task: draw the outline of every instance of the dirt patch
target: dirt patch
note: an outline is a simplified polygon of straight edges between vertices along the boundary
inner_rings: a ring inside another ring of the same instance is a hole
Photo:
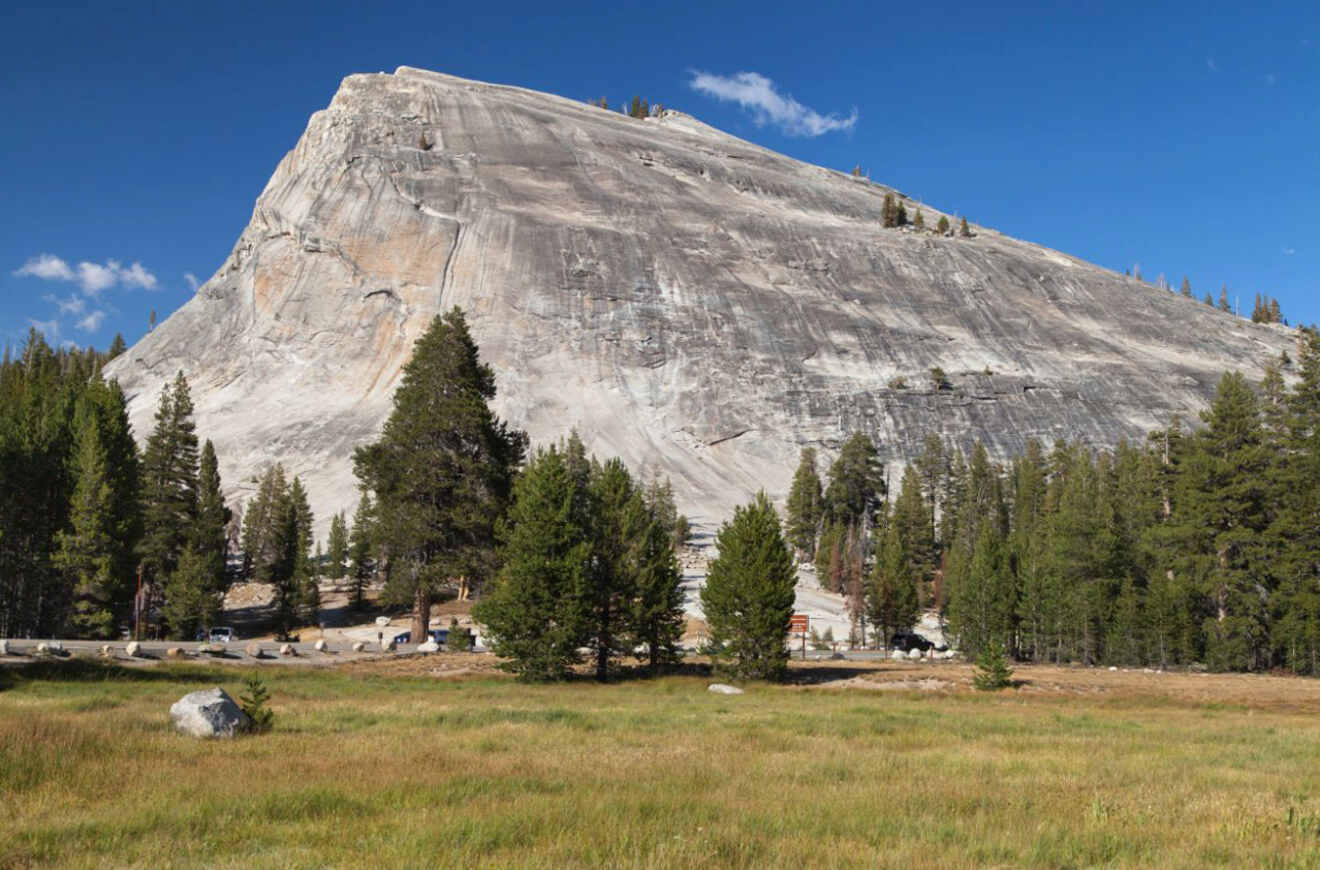
[[[333,666],[338,670],[353,674],[395,677],[403,676],[457,678],[478,676],[482,677],[509,676],[498,668],[499,659],[490,654],[472,653],[440,653],[431,655],[394,655],[384,654],[342,663]]]

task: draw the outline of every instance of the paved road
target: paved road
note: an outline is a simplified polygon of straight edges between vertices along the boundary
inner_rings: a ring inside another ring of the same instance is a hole
[[[137,658],[148,659],[168,659],[168,650],[179,649],[185,658],[197,658],[203,660],[213,657],[224,659],[253,659],[246,651],[249,644],[259,644],[263,659],[280,659],[282,644],[272,641],[239,641],[226,644],[206,644],[195,642],[169,641],[141,641]],[[108,644],[113,658],[128,658],[126,651],[127,641],[102,641],[40,639],[6,639],[11,655],[31,656],[37,654],[41,644],[59,644],[66,653],[96,655]],[[352,642],[327,640],[325,651],[317,651],[312,642],[288,644],[295,652],[294,658],[313,660],[346,655],[356,655],[352,649]],[[399,653],[417,652],[417,644],[398,645],[394,652]],[[368,643],[361,654],[377,654],[383,651],[376,643]],[[220,653],[199,653],[199,648],[205,646]]]

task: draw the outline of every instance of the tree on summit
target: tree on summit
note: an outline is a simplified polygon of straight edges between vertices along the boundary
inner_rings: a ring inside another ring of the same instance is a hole
[[[495,565],[495,524],[509,500],[514,474],[525,454],[526,436],[495,417],[488,404],[495,396],[494,372],[481,361],[462,311],[456,307],[434,321],[417,342],[394,397],[394,408],[378,441],[354,451],[355,472],[365,489],[374,493],[376,537],[389,552],[392,566],[385,590],[386,600],[412,604],[412,636],[423,637],[428,627],[431,603],[440,588],[464,578],[475,584],[490,575]]]

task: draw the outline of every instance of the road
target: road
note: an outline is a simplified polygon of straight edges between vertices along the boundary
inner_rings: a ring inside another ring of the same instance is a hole
[[[326,660],[331,657],[379,654],[382,650],[375,642],[368,643],[362,653],[353,653],[351,641],[327,640],[325,651],[317,651],[312,641],[288,644],[294,651],[294,656],[284,657],[279,653],[283,644],[272,641],[237,641],[227,644],[205,644],[197,642],[169,641],[141,641],[137,658],[145,660],[163,660],[169,658],[169,649],[180,649],[183,658],[232,660],[239,659],[254,660],[245,650],[251,643],[260,645],[262,660],[282,660],[288,658],[307,661]],[[11,655],[29,656],[36,655],[40,644],[59,644],[66,653],[98,656],[102,647],[109,645],[112,658],[127,660],[126,641],[104,641],[45,639],[5,639]],[[401,654],[417,651],[417,644],[398,645],[394,652]],[[198,650],[203,646],[222,649],[221,653],[205,653]]]

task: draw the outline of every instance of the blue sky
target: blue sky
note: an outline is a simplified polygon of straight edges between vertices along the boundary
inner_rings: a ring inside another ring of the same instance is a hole
[[[985,225],[1119,270],[1137,264],[1150,280],[1163,272],[1175,286],[1188,274],[1198,296],[1226,284],[1248,312],[1256,291],[1276,296],[1292,323],[1320,321],[1320,301],[1312,291],[1320,255],[1313,201],[1320,190],[1320,4],[1155,3],[923,4],[729,2],[707,3],[146,3],[8,4],[0,14],[0,107],[6,156],[0,167],[0,338],[17,342],[35,322],[55,339],[104,347],[118,330],[131,342],[144,334],[153,308],[163,318],[186,300],[226,257],[279,158],[294,145],[310,113],[326,105],[344,75],[409,65],[617,104],[636,93],[803,160],[845,170],[860,164],[873,178]]]

